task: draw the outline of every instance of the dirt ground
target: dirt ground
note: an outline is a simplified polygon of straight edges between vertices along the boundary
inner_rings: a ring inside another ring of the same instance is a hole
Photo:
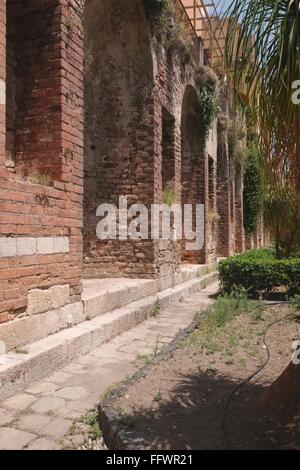
[[[265,387],[278,377],[289,363],[293,352],[292,342],[300,338],[300,324],[295,317],[284,321],[272,327],[267,336],[267,343],[270,350],[271,358],[265,369],[250,383],[244,386],[234,398],[227,411],[225,441],[222,423],[224,406],[234,387],[259,368],[266,358],[266,350],[263,344],[263,334],[270,322],[290,314],[291,308],[279,306],[262,311],[256,310],[236,316],[225,324],[208,333],[200,325],[185,341],[180,343],[170,357],[160,364],[154,365],[148,375],[129,388],[127,393],[119,401],[117,405],[121,424],[130,429],[134,436],[141,439],[138,449],[224,449],[228,448],[239,449],[275,449],[300,448],[300,417],[295,417],[292,423],[281,425],[268,416],[264,416],[264,411],[258,405],[260,396]]]

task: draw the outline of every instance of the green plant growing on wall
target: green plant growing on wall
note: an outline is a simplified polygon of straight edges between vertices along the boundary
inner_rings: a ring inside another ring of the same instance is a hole
[[[259,218],[263,205],[263,158],[255,142],[252,142],[245,151],[245,161],[244,184],[244,226],[247,234],[252,234],[256,232]]]
[[[166,186],[163,191],[162,200],[162,202],[170,207],[174,204],[176,203],[176,193],[174,180],[173,180],[169,182],[168,182]]]
[[[162,41],[167,51],[175,50],[181,54],[184,63],[188,63],[191,58],[191,52],[193,47],[193,43],[184,25],[183,19],[178,17],[177,11],[173,2],[169,0],[145,0],[145,6],[146,12],[152,23],[156,32],[162,35]]]
[[[199,87],[198,96],[199,136],[200,140],[201,150],[204,151],[209,134],[212,127],[213,122],[217,115],[217,97],[218,79],[215,73],[210,69],[206,67],[200,67],[196,80],[197,84]]]
[[[176,18],[175,12],[170,12],[170,19],[168,23],[168,29],[164,43],[167,50],[175,49],[180,53],[184,63],[188,63],[191,58],[191,54],[193,46],[193,43],[186,30],[184,26],[184,22]]]
[[[147,15],[153,20],[156,20],[162,17],[162,16],[167,10],[169,6],[169,4],[168,0],[145,0],[144,2]]]
[[[237,166],[239,165],[243,168],[245,164],[246,153],[244,152],[242,141],[246,138],[246,133],[244,129],[238,125],[236,121],[230,123],[228,130],[227,136],[228,140],[228,149],[230,165],[230,175],[232,180],[235,178]]]
[[[216,210],[210,210],[208,213],[208,218],[209,222],[213,223],[213,224],[218,222],[219,221],[221,217],[220,216]]]

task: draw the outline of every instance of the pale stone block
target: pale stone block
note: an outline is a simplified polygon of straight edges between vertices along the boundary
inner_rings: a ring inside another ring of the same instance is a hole
[[[53,383],[45,381],[41,381],[31,387],[27,390],[28,393],[36,395],[43,394],[47,395],[53,393],[51,392],[55,392],[59,387]]]
[[[16,239],[17,241],[17,256],[27,256],[36,254],[37,246],[37,242],[36,238],[30,237],[20,237]]]
[[[27,314],[32,315],[39,313],[46,312],[47,310],[51,310],[52,306],[52,305],[50,297],[48,290],[46,290],[34,289],[28,293],[28,299]]]
[[[54,253],[69,253],[70,249],[69,237],[54,237],[53,239],[54,249]]]
[[[67,343],[59,334],[51,336],[36,343],[30,347],[30,356],[24,364],[24,379],[26,387],[30,387],[39,380],[43,379],[49,376],[50,374],[59,370],[66,366],[69,362],[69,352]]]
[[[33,411],[37,412],[38,413],[50,413],[54,412],[65,405],[65,401],[61,398],[55,397],[44,397],[39,400],[31,407]]]
[[[8,411],[4,409],[0,409],[0,427],[9,425],[15,419],[14,414],[10,411]]]
[[[50,450],[58,450],[59,448],[59,446],[54,442],[50,440],[43,438],[39,438],[32,442],[27,448],[29,450],[39,450],[43,451]]]
[[[59,418],[53,420],[41,430],[41,433],[56,440],[61,439],[67,432],[71,426],[73,421]]]
[[[70,287],[68,283],[67,285],[63,285],[55,286],[49,289],[49,296],[52,308],[55,309],[59,308],[64,306],[70,302]]]
[[[63,398],[69,400],[75,401],[83,399],[88,395],[88,391],[84,388],[79,386],[71,386],[60,389],[53,394],[53,395],[57,397]]]
[[[1,258],[8,257],[12,257],[16,256],[17,252],[17,245],[16,238],[2,237],[0,239],[0,256]]]
[[[39,313],[43,313],[49,311],[57,309],[64,306],[70,302],[70,285],[61,285],[59,286],[54,286],[46,290],[36,289],[33,290],[28,293],[28,299],[27,314],[32,315]]]
[[[5,105],[6,103],[6,84],[5,80],[0,79],[0,103],[1,105]]]
[[[36,402],[36,397],[28,394],[22,393],[14,396],[3,402],[3,406],[7,408],[12,409],[17,411],[21,411],[27,409],[35,400]]]
[[[49,416],[37,414],[27,414],[21,416],[16,424],[17,427],[22,430],[39,434],[39,431],[49,423],[51,419]]]
[[[28,443],[37,437],[37,436],[33,434],[27,432],[21,431],[15,429],[2,427],[0,430],[0,450],[21,450],[26,447]]]
[[[41,238],[37,238],[37,253],[40,254],[53,254],[54,252],[54,241],[53,237],[39,237]]]
[[[85,315],[83,310],[83,306],[82,302],[76,302],[78,303],[68,304],[61,308],[60,315],[60,327],[61,329],[68,328],[79,323],[84,322],[85,318]]]

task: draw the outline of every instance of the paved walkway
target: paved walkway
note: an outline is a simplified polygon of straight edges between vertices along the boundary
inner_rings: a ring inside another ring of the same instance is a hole
[[[49,450],[69,448],[87,448],[89,442],[99,440],[99,432],[96,423],[95,409],[104,393],[115,384],[123,380],[159,352],[163,346],[171,342],[178,333],[190,324],[196,312],[204,305],[210,302],[210,295],[216,292],[218,285],[214,284],[201,292],[193,295],[188,299],[178,304],[169,306],[161,311],[157,310],[157,316],[150,319],[115,338],[109,343],[104,345],[44,380],[37,383],[22,393],[12,397],[0,404],[0,450],[34,449]]]

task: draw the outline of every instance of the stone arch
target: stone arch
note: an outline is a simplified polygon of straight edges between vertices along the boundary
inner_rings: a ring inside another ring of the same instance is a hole
[[[192,225],[194,230],[196,229],[195,218],[195,208],[196,204],[205,204],[205,159],[201,145],[199,133],[199,112],[197,100],[197,92],[193,86],[188,85],[185,91],[182,104],[181,119],[181,198],[182,208],[186,204],[193,204],[193,221]],[[181,258],[183,262],[187,262],[196,264],[204,261],[203,256],[204,249],[193,251],[186,250],[186,240],[183,238]]]
[[[127,196],[129,205],[136,202],[150,204],[153,200],[154,183],[153,144],[153,103],[152,92],[154,85],[153,62],[148,25],[141,4],[133,0],[127,0],[126,5],[118,0],[86,0],[83,24],[84,22],[85,87],[84,150],[84,271],[86,277],[120,276],[147,277],[153,275],[153,251],[147,242],[119,241],[99,241],[96,236],[96,226],[99,220],[96,216],[96,209],[102,203],[113,203],[118,210],[119,196]]]

